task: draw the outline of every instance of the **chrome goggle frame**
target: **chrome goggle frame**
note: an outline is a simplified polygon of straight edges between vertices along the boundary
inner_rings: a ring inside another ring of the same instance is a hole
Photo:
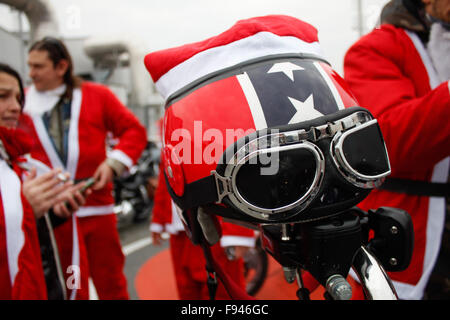
[[[364,175],[355,170],[347,161],[343,151],[343,144],[346,138],[353,133],[372,125],[377,124],[377,120],[372,118],[368,112],[359,111],[341,119],[311,128],[307,131],[303,129],[283,132],[271,133],[254,138],[242,146],[226,164],[223,177],[215,170],[210,173],[215,178],[218,198],[217,203],[222,203],[226,196],[230,202],[240,210],[253,217],[267,221],[285,219],[297,214],[306,208],[316,197],[319,192],[325,173],[325,158],[323,152],[315,143],[326,138],[332,138],[329,151],[337,170],[346,181],[359,188],[370,189],[379,186],[390,172],[390,167],[386,172],[373,176]],[[314,157],[316,166],[314,179],[305,194],[292,203],[275,208],[263,208],[250,203],[240,194],[236,182],[237,175],[242,166],[259,156],[271,153],[279,153],[296,149],[307,149]]]

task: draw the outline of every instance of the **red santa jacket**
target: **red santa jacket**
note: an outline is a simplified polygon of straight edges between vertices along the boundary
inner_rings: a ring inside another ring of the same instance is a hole
[[[33,138],[34,144],[31,151],[31,157],[28,161],[38,169],[38,174],[46,171],[50,168],[61,168],[70,173],[72,180],[85,179],[91,177],[99,165],[105,160],[107,156],[118,160],[130,168],[140,156],[147,142],[146,131],[139,121],[116,97],[108,88],[102,85],[88,82],[83,82],[80,88],[74,89],[72,97],[70,123],[68,137],[68,145],[67,164],[64,165],[55,149],[44,124],[42,117],[43,113],[53,108],[58,101],[60,96],[65,90],[64,86],[45,92],[38,92],[33,86],[27,91],[24,112],[20,120],[19,127],[28,132]],[[114,200],[112,193],[113,185],[109,182],[104,189],[93,191],[84,205],[72,217],[72,239],[81,239],[76,220],[78,217],[82,217],[107,214],[113,214]],[[119,141],[111,153],[107,154],[106,140],[108,132],[112,133]],[[73,241],[72,254],[72,265],[80,265],[79,241]],[[71,293],[71,299],[75,297],[76,289]]]
[[[162,165],[163,161],[161,161],[158,186],[155,192],[154,201],[154,206],[152,212],[152,222],[150,226],[150,231],[159,233],[166,231],[171,234],[175,234],[181,231],[185,231],[183,225],[178,215],[177,210],[179,210],[173,202],[170,197],[164,177]],[[221,221],[222,236],[220,242],[222,247],[239,245],[244,246],[253,247],[255,243],[255,236],[253,230],[239,226],[226,222]]]
[[[109,89],[102,85],[83,81],[81,88],[76,88],[73,92],[68,148],[67,165],[65,166],[57,154],[42,120],[42,113],[52,108],[59,99],[59,95],[48,92],[41,93],[36,91],[34,87],[30,88],[27,93],[24,111],[27,116],[21,118],[20,126],[34,136],[35,144],[31,153],[35,165],[42,167],[39,162],[53,168],[61,167],[70,173],[73,179],[85,179],[91,177],[97,168],[107,157],[107,150],[106,143],[107,133],[111,132],[119,142],[108,156],[118,160],[130,168],[140,156],[147,142],[146,131],[139,121],[116,97]],[[78,217],[112,213],[114,201],[112,194],[113,184],[109,183],[105,188],[95,191],[89,196],[85,205],[77,213]]]
[[[5,160],[0,158],[0,299],[30,299],[34,300],[41,299],[47,299],[46,285],[43,271],[35,219],[33,211],[21,192],[21,182],[19,178],[21,176],[21,172],[17,166],[12,169]],[[4,128],[0,128],[0,138],[4,142],[5,136],[2,132]]]
[[[448,157],[450,153],[450,103],[449,82],[439,83],[433,66],[422,43],[414,33],[389,25],[383,25],[361,39],[349,49],[345,57],[344,64],[345,79],[362,107],[368,108],[378,120],[386,143],[392,168],[391,177],[423,181],[446,182],[448,175]],[[445,216],[445,198],[417,196],[379,190],[375,190],[359,205],[365,210],[382,206],[390,206],[404,209],[412,216],[415,235],[414,252],[410,266],[406,271],[391,274],[400,298],[407,299],[420,299],[438,254]]]

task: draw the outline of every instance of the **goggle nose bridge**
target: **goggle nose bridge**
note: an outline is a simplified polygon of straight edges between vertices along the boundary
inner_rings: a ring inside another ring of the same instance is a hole
[[[232,182],[231,178],[227,177],[224,177],[217,173],[216,170],[212,170],[210,174],[214,177],[216,184],[216,189],[218,198],[217,203],[221,203],[223,198],[233,193],[232,188]]]

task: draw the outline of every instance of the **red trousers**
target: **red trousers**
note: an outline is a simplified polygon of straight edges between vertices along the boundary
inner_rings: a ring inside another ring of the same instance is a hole
[[[193,245],[185,232],[180,232],[170,237],[170,248],[179,298],[182,300],[209,300],[209,294],[206,282],[207,276],[205,266],[206,262],[204,257],[202,248],[198,245]],[[233,261],[228,260],[222,247],[218,243],[212,247],[212,253],[219,263],[221,263],[230,277],[245,289],[245,281],[243,271],[243,262],[241,258]],[[216,300],[229,300],[230,297],[219,279],[216,295]]]
[[[91,277],[95,286],[99,299],[104,300],[108,300],[129,299],[127,288],[127,281],[123,271],[125,260],[122,250],[118,233],[116,226],[116,216],[113,214],[78,218],[78,230],[80,253],[80,285],[77,289],[76,299],[81,300],[89,299],[89,277]],[[71,291],[70,284],[73,283],[73,270],[69,269],[72,264],[72,225],[71,220],[55,228],[55,238],[56,236],[63,271],[68,289],[68,296],[70,299]]]

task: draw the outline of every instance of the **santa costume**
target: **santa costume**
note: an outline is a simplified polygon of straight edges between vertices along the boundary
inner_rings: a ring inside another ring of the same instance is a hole
[[[47,293],[41,257],[35,217],[31,207],[21,192],[22,185],[20,178],[24,172],[18,166],[17,159],[25,153],[25,141],[21,139],[23,134],[16,130],[0,127],[0,262],[0,300],[18,299],[35,300],[47,299]]]
[[[137,161],[147,142],[146,131],[139,121],[115,96],[112,92],[103,85],[87,82],[82,82],[81,86],[73,90],[70,112],[70,123],[67,135],[67,160],[63,161],[57,151],[44,123],[43,116],[54,107],[65,90],[65,84],[51,91],[39,92],[33,86],[28,90],[24,112],[28,116],[22,119],[20,126],[28,130],[35,138],[30,160],[37,168],[62,168],[70,173],[72,179],[76,181],[90,178],[101,163],[108,157],[119,161],[129,168]],[[123,273],[124,259],[116,226],[116,218],[113,212],[114,200],[112,192],[113,186],[111,181],[102,190],[94,190],[87,199],[86,204],[77,211],[69,221],[54,230],[59,249],[63,270],[68,286],[68,296],[72,299],[88,299],[88,276],[92,277],[100,299],[128,299],[126,279]],[[109,131],[120,141],[107,156],[106,137]]]
[[[387,146],[392,172],[386,183],[400,184],[400,190],[387,190],[387,185],[380,190],[375,190],[359,205],[363,209],[373,209],[383,206],[405,209],[412,217],[415,237],[413,254],[410,266],[404,271],[390,274],[400,299],[421,299],[428,280],[438,256],[445,219],[445,197],[430,196],[414,194],[407,191],[414,183],[446,183],[449,171],[450,137],[450,101],[449,82],[439,78],[436,71],[437,65],[433,65],[424,43],[415,32],[390,24],[383,24],[361,39],[350,48],[345,57],[344,69],[345,78],[361,106],[369,109],[378,120]]]

